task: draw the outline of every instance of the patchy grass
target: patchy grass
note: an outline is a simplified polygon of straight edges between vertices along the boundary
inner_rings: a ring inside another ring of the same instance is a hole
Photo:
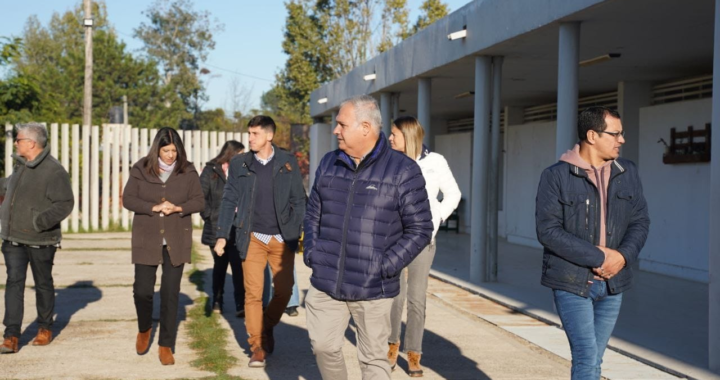
[[[63,252],[71,252],[92,251],[96,252],[103,251],[125,251],[130,252],[132,248],[128,247],[108,248],[97,248],[79,247],[77,248],[63,248]]]
[[[94,263],[88,262],[81,262],[76,265],[94,265]]]
[[[6,285],[4,284],[0,284],[0,290],[4,290],[6,287]]]
[[[189,279],[203,295],[194,301],[194,305],[188,314],[187,328],[191,339],[190,347],[198,352],[199,358],[190,363],[197,368],[213,372],[218,375],[213,379],[234,379],[241,380],[240,378],[227,375],[227,371],[237,362],[236,358],[230,355],[226,348],[228,340],[228,331],[222,328],[218,315],[210,312],[208,308],[208,296],[203,294],[205,281],[203,272],[195,265],[203,260],[197,251],[196,245],[193,244],[191,255],[193,263],[192,269],[189,274]]]

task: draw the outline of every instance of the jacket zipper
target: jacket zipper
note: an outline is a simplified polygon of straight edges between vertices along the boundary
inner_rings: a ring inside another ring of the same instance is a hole
[[[345,217],[343,223],[343,233],[341,242],[341,246],[340,261],[338,269],[338,276],[336,288],[336,295],[340,295],[341,287],[344,277],[344,270],[346,254],[346,242],[348,226],[347,225],[349,221],[351,209],[354,197],[354,190],[356,182],[357,176],[357,171],[356,171],[351,184],[350,189],[350,193],[347,204],[346,208]]]
[[[250,205],[254,205],[255,186],[256,180],[255,176],[251,176],[252,180],[253,181],[251,193],[251,200]],[[248,213],[248,230],[251,234],[252,233],[251,228],[252,230],[252,219],[253,211],[255,210],[250,210]],[[251,238],[251,236],[248,236],[247,241],[245,248],[246,256],[247,258],[247,252]],[[241,226],[244,222],[245,221],[241,221]],[[249,173],[249,169],[248,167],[248,171]],[[253,207],[255,206],[251,206],[251,208]]]
[[[586,206],[585,225],[585,229],[588,230],[589,228],[589,223],[588,218],[589,220],[589,207],[590,201],[588,197],[586,200]]]

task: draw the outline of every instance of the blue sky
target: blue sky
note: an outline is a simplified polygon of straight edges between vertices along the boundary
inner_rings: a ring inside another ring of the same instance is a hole
[[[251,92],[249,99],[251,107],[257,107],[262,93],[270,88],[275,74],[284,64],[286,57],[281,49],[286,11],[282,0],[251,1],[247,0],[195,0],[195,8],[208,10],[220,23],[224,24],[224,31],[216,34],[216,48],[209,55],[206,65],[213,73],[208,86],[209,101],[204,108],[230,108],[228,92],[233,78],[243,87]],[[81,0],[32,0],[18,1],[2,0],[3,17],[0,23],[0,36],[20,36],[26,21],[31,15],[37,15],[42,25],[47,25],[54,12],[65,12],[81,2]],[[121,39],[125,41],[131,50],[141,49],[141,43],[132,37],[133,29],[147,18],[140,13],[151,4],[152,0],[106,0],[109,18]],[[445,0],[452,12],[467,4],[471,0]],[[410,19],[415,20],[422,0],[409,0],[408,3],[412,13]]]

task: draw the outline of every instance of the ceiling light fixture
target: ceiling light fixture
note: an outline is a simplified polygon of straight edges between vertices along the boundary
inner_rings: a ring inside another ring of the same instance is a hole
[[[377,79],[376,78],[376,74],[374,73],[366,75],[362,78],[366,81],[369,81]]]
[[[466,38],[467,34],[466,26],[464,26],[462,30],[455,32],[452,33],[447,36],[448,40],[451,40],[462,39]]]
[[[465,92],[464,92],[454,96],[455,99],[459,99],[469,97],[474,96],[475,92],[473,91],[467,91]]]
[[[323,97],[325,98],[322,98],[317,101],[319,105],[320,104],[324,104],[328,102],[328,98],[327,97]]]
[[[578,62],[580,67],[585,67],[589,66],[610,60],[621,57],[621,53],[610,53],[602,55],[593,58]]]

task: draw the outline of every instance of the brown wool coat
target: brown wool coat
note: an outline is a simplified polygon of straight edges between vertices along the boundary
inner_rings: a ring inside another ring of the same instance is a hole
[[[144,166],[146,158],[142,158],[132,167],[129,179],[123,193],[123,203],[124,207],[135,213],[132,228],[132,264],[157,265],[162,264],[162,256],[163,238],[165,238],[169,255],[173,266],[191,262],[192,230],[191,214],[200,212],[204,210],[204,196],[200,183],[198,173],[192,164],[188,165],[184,172],[179,174],[173,172],[165,183],[156,175],[148,173]],[[152,212],[152,208],[166,200],[182,208],[183,212],[161,217],[159,213]]]

